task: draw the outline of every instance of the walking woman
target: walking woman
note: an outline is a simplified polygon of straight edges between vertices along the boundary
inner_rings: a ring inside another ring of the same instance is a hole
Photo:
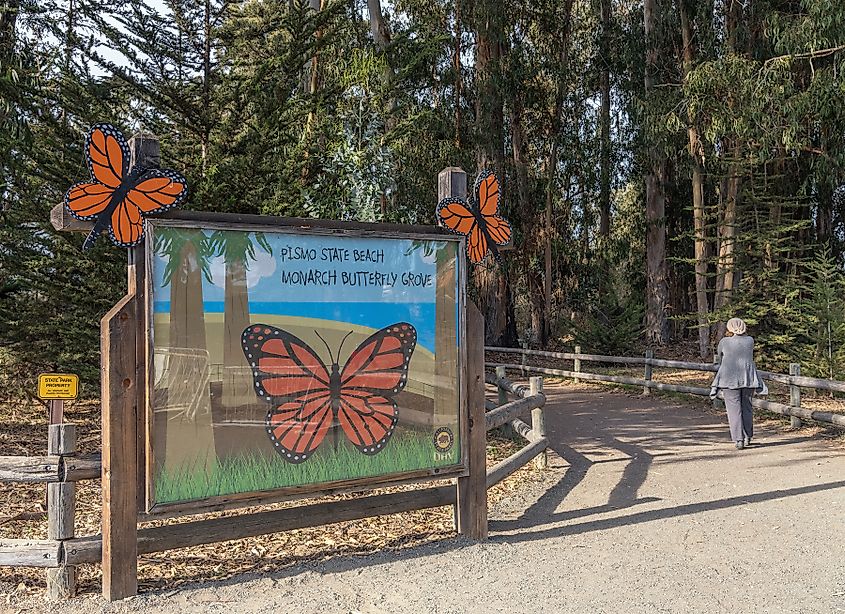
[[[739,450],[749,445],[753,436],[753,412],[751,401],[753,393],[768,394],[767,387],[757,371],[753,357],[754,339],[746,334],[746,324],[740,318],[732,318],[727,323],[727,334],[719,343],[717,353],[719,357],[720,366],[711,385],[710,398],[716,398],[721,391],[726,407],[732,439]]]

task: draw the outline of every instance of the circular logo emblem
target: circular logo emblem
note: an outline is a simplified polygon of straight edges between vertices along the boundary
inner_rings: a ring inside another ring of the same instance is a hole
[[[433,443],[438,452],[448,452],[452,447],[454,443],[454,435],[452,431],[449,427],[440,427],[435,432],[433,438]]]

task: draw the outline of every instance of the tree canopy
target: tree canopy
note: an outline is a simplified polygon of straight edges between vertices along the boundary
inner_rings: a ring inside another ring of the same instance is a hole
[[[155,4],[139,0],[0,0],[0,386],[13,393],[40,370],[77,370],[91,383],[98,377],[98,320],[125,290],[124,254],[101,241],[92,253],[80,252],[81,236],[53,232],[48,214],[67,188],[87,175],[81,147],[90,124],[108,120],[129,134],[144,130],[161,138],[163,165],[186,174],[193,192],[187,209],[407,223],[434,223],[437,171],[459,165],[473,175],[487,167],[501,176],[505,215],[514,225],[517,249],[505,254],[501,265],[475,272],[470,291],[486,312],[488,343],[557,346],[578,342],[585,350],[618,352],[682,342],[708,357],[728,315],[746,317],[763,350],[763,363],[782,370],[788,362],[803,362],[804,373],[844,377],[845,134],[845,5],[827,0],[724,0],[541,0],[167,0]]]

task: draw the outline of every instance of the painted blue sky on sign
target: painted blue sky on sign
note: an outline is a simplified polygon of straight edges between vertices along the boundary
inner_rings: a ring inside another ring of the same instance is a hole
[[[250,261],[247,274],[250,302],[277,302],[294,303],[317,302],[350,302],[435,303],[436,247],[442,244],[435,242],[417,242],[401,239],[355,238],[315,235],[292,235],[281,233],[263,233],[272,250],[268,254],[255,240],[255,259]],[[203,278],[203,293],[205,302],[223,301],[225,292],[225,262],[222,255],[209,260],[211,280]],[[163,289],[163,275],[166,259],[157,253],[154,267],[156,288]],[[157,297],[164,298],[160,291]]]
[[[445,243],[437,241],[414,241],[407,239],[359,238],[324,235],[299,235],[265,232],[264,236],[272,251],[265,251],[251,233],[256,255],[250,260],[247,275],[250,314],[253,320],[262,314],[300,316],[353,323],[377,329],[401,321],[407,321],[417,326],[419,344],[434,352],[436,312],[436,253]],[[205,313],[224,313],[226,263],[222,255],[209,259],[210,279],[203,277],[203,301]],[[155,312],[170,312],[170,292],[162,277],[168,258],[156,253],[153,269]]]

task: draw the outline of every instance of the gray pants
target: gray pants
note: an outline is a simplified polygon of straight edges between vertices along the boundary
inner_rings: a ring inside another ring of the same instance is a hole
[[[753,437],[753,409],[751,404],[751,400],[754,392],[754,388],[741,388],[739,389],[722,389],[723,395],[728,417],[732,441],[741,441],[746,437]]]

